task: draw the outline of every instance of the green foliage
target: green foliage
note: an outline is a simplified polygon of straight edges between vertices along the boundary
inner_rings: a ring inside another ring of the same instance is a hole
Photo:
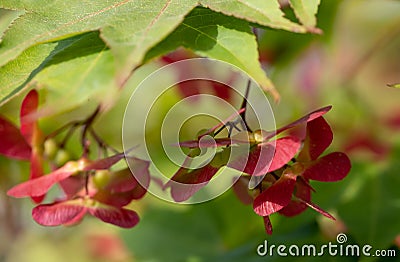
[[[1,98],[0,103],[3,104],[7,102],[21,91],[22,88],[27,86],[27,85],[33,78],[43,67],[47,58],[51,55],[51,53],[56,47],[58,43],[48,43],[29,48],[16,58],[0,68],[0,79],[1,85],[0,92]]]
[[[14,11],[12,10],[0,9],[0,43],[3,36],[3,33],[7,30],[13,20],[17,18],[20,14],[20,12]]]
[[[32,3],[28,1],[19,1],[15,3],[11,1],[4,1],[0,7],[26,10],[25,14],[16,20],[3,39],[0,55],[1,66],[19,56],[25,49],[38,44],[69,38],[74,35],[100,29],[102,38],[113,51],[116,61],[118,72],[117,76],[118,84],[122,85],[127,79],[132,69],[138,66],[147,50],[174,29],[182,20],[185,14],[194,7],[196,1],[175,1],[165,4],[161,2],[147,1],[130,1],[109,3],[108,1],[85,2],[79,1],[71,1],[55,4],[44,1]],[[91,52],[101,52],[93,45]],[[70,55],[74,55],[74,50],[70,50]],[[0,99],[4,100],[4,96]],[[91,58],[96,59],[96,56]]]
[[[93,79],[88,78],[88,74],[80,74],[91,69],[95,65],[106,66],[99,61],[98,56],[104,53],[107,48],[99,37],[97,32],[91,32],[54,42],[33,46],[25,50],[15,59],[0,68],[0,82],[2,83],[0,91],[3,103],[7,102],[16,94],[26,87],[30,81],[37,82],[49,86],[51,90],[58,90],[58,92],[68,91],[73,88],[85,90],[86,83],[93,84]],[[53,71],[61,71],[62,75],[59,77],[50,77],[50,81],[46,81],[46,76]],[[77,96],[77,98],[88,99],[91,93],[86,94],[82,90],[83,96]],[[91,62],[92,66],[88,67],[89,66],[81,61],[86,58]],[[79,67],[72,70],[68,66],[72,64]],[[95,77],[104,77],[104,74],[99,74]],[[74,72],[72,78],[67,76]],[[45,71],[36,78],[35,77],[43,71]],[[112,79],[112,72],[108,76]],[[107,67],[114,66],[110,63]],[[44,70],[49,67],[49,71]],[[75,104],[79,104],[78,100]],[[90,54],[95,54],[94,57]],[[73,71],[76,69],[80,71]],[[75,85],[71,82],[77,83]]]
[[[349,196],[343,200],[342,204],[338,208],[339,214],[350,228],[350,232],[359,244],[369,244],[374,246],[374,248],[388,248],[392,244],[393,240],[400,231],[400,201],[398,193],[398,187],[400,180],[398,173],[400,166],[397,161],[391,161],[392,165],[386,169],[378,168],[372,168],[366,165],[358,166],[352,173],[352,180],[357,182],[352,184],[352,188],[348,188]],[[400,151],[397,149],[396,159],[398,159]]]
[[[99,40],[97,32],[85,34],[77,38],[62,49],[49,62],[55,66],[48,66],[39,73],[35,79],[39,83],[46,87],[47,91],[47,102],[44,107],[51,112],[62,112],[75,107],[89,102],[94,104],[98,101],[104,101],[105,104],[108,99],[112,99],[117,89],[114,79],[115,72],[114,61],[114,57],[109,49]],[[91,51],[96,48],[99,52],[85,53],[80,53],[89,47],[86,51]],[[70,59],[66,57],[72,54],[77,54],[77,56]],[[58,60],[65,60],[59,64]],[[81,50],[77,53],[73,50]]]
[[[276,1],[262,1],[254,0],[236,1],[228,0],[220,1],[206,0],[202,0],[201,4],[215,11],[221,12],[227,15],[231,15],[260,25],[274,28],[278,29],[282,29],[294,32],[306,32],[306,28],[302,26],[291,21],[284,17],[284,13],[280,9],[279,3]]]
[[[18,56],[27,47],[37,44],[56,40],[89,31],[101,29],[103,39],[112,47],[124,46],[116,49],[120,51],[117,56],[138,55],[136,59],[140,60],[146,50],[146,46],[152,45],[178,25],[184,15],[194,7],[197,1],[170,1],[165,4],[161,1],[99,1],[93,2],[71,1],[64,3],[51,3],[47,1],[3,1],[0,7],[14,9],[21,9],[26,12],[11,27],[3,39],[3,43],[0,53],[0,60],[2,65]]]
[[[122,231],[123,238],[130,249],[140,261],[192,261],[211,261],[236,259],[253,257],[258,258],[253,249],[263,238],[264,233],[262,222],[256,215],[251,212],[251,207],[242,205],[231,192],[212,201],[194,206],[175,206],[157,201],[156,208],[152,208],[145,211],[142,221],[134,231]],[[236,250],[221,257],[221,251],[226,251],[231,249]]]
[[[310,30],[314,29],[317,23],[315,15],[317,14],[319,3],[320,5],[320,0],[290,0],[290,3],[292,6],[297,18],[299,19],[304,26]]]
[[[103,66],[99,58],[104,56],[107,49],[111,50],[112,58],[108,59],[109,73],[97,75],[107,78],[103,85],[97,81],[96,89],[118,88],[125,85],[133,70],[142,64],[144,57],[153,57],[170,51],[182,44],[194,50],[198,54],[227,61],[244,69],[266,89],[273,92],[274,97],[278,98],[272,83],[262,70],[257,58],[257,45],[247,22],[260,26],[265,26],[297,32],[307,32],[306,27],[295,23],[284,17],[277,1],[239,1],[235,0],[217,1],[200,1],[200,4],[220,13],[237,17],[236,19],[204,9],[196,8],[185,18],[188,13],[198,5],[198,1],[152,1],[148,0],[134,1],[108,1],[84,2],[75,0],[66,2],[30,1],[19,1],[5,0],[0,2],[0,9],[3,15],[0,26],[1,32],[6,31],[2,39],[0,50],[1,82],[0,104],[4,104],[17,94],[28,84],[36,80],[50,89],[59,91],[65,87],[53,82],[51,73],[46,72],[47,77],[39,77],[35,79],[36,75],[48,67],[60,67],[56,71],[70,72],[64,79],[80,79],[72,84],[74,90],[80,89],[89,90],[88,86],[93,86],[93,74],[80,74],[80,69],[70,71],[72,61],[86,56],[85,62],[94,67]],[[201,42],[193,38],[189,42],[187,38],[183,43],[182,32],[190,32],[190,37],[200,37]],[[81,101],[93,96],[92,91],[87,94],[83,90]],[[81,100],[64,108],[80,106]],[[152,48],[153,52],[146,53]],[[8,9],[17,11],[4,11]],[[64,86],[69,84],[66,80]],[[75,65],[81,62],[77,60]]]
[[[232,64],[242,69],[255,79],[266,90],[273,90],[274,87],[271,81],[267,78],[260,65],[258,59],[257,45],[256,40],[247,22],[217,13],[204,8],[197,8],[188,15],[180,26],[170,35],[148,53],[148,58],[158,56],[182,46],[190,49],[200,55],[221,60]]]

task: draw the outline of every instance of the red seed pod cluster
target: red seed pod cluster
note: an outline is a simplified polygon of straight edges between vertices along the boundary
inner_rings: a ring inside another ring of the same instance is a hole
[[[66,159],[62,161],[56,157],[54,151],[62,151],[66,141],[55,145],[53,138],[61,133],[62,128],[46,136],[40,129],[35,114],[38,110],[39,98],[37,91],[33,90],[23,99],[20,115],[20,129],[4,117],[0,117],[0,154],[11,158],[30,161],[30,175],[29,180],[15,186],[8,191],[9,196],[18,197],[30,197],[37,205],[31,213],[35,221],[43,226],[72,225],[81,221],[87,213],[105,222],[125,228],[134,227],[139,221],[139,217],[135,211],[125,208],[131,201],[141,199],[145,194],[150,183],[149,162],[117,151],[108,145],[96,134],[91,125],[98,111],[82,121],[76,121],[67,126],[72,133],[77,127],[82,127],[82,155],[75,160]],[[169,188],[173,199],[177,202],[186,201],[209,182],[221,168],[227,166],[243,173],[233,186],[233,190],[245,204],[253,204],[254,212],[263,218],[267,234],[272,234],[272,227],[269,216],[277,212],[286,216],[293,216],[299,214],[309,207],[329,218],[334,218],[311,201],[311,194],[314,190],[310,184],[310,180],[329,182],[339,181],[349,173],[351,166],[350,160],[344,153],[338,152],[322,155],[332,142],[333,134],[329,125],[322,116],[332,108],[328,106],[312,112],[285,126],[275,130],[249,130],[247,123],[241,125],[243,130],[235,135],[222,138],[214,138],[210,142],[205,136],[215,136],[217,127],[229,127],[230,119],[203,133],[196,140],[180,142],[179,146],[190,148],[190,152],[186,161],[189,162],[199,149],[210,147],[220,148],[210,162],[198,169],[189,169],[186,162],[166,184],[160,186],[165,190]],[[91,146],[87,139],[89,133],[106,155],[107,150],[112,150],[114,155],[90,159],[89,154]],[[61,188],[62,195],[49,203],[42,204],[48,191],[56,184]],[[248,145],[249,150],[230,158],[232,146]],[[130,169],[112,170],[113,166],[123,158],[128,162]],[[246,107],[239,110],[233,117],[242,116]],[[50,167],[50,173],[44,174],[46,162]]]
[[[140,180],[149,182],[150,178],[148,171],[149,162],[119,153],[112,156],[93,160],[89,159],[86,152],[90,149],[84,144],[84,154],[77,160],[63,161],[54,156],[54,150],[64,150],[55,146],[52,136],[45,136],[39,128],[37,119],[34,114],[38,111],[39,99],[37,90],[31,90],[23,100],[20,113],[21,124],[19,129],[7,119],[0,117],[0,154],[16,159],[30,161],[30,176],[29,180],[17,185],[9,190],[7,194],[14,197],[31,197],[34,202],[38,204],[32,211],[32,216],[37,223],[47,226],[70,225],[80,222],[85,215],[89,214],[105,222],[126,228],[134,227],[140,221],[137,212],[124,208],[133,200],[142,198],[146,192],[147,185],[139,184],[135,177],[144,177]],[[53,202],[46,204],[42,204],[48,191],[57,183],[61,189],[62,195]],[[134,177],[128,168],[116,171],[111,170],[111,167],[124,158],[130,162],[131,169],[136,173]],[[72,123],[71,127],[76,128],[81,123],[84,127],[84,136],[94,117],[94,114],[85,121]],[[49,162],[52,171],[48,174],[44,174],[45,162]],[[105,143],[100,143],[103,148]],[[82,141],[86,141],[85,136]]]
[[[308,181],[313,180],[327,182],[341,181],[349,172],[351,167],[350,161],[346,154],[339,152],[335,152],[322,156],[322,154],[332,142],[333,134],[329,125],[322,116],[332,108],[328,106],[317,110],[285,126],[273,131],[258,130],[247,134],[248,139],[224,138],[215,139],[216,145],[223,148],[222,152],[216,154],[214,158],[218,158],[234,144],[249,143],[250,151],[223,164],[219,161],[217,166],[213,161],[200,169],[192,170],[181,168],[170,180],[195,185],[188,190],[181,190],[180,184],[175,184],[171,189],[172,196],[177,201],[183,201],[189,198],[209,181],[217,172],[220,167],[227,166],[238,170],[244,173],[235,184],[233,188],[240,199],[247,204],[253,203],[253,208],[256,213],[264,218],[265,227],[268,234],[272,234],[272,226],[269,219],[270,215],[277,212],[283,215],[292,216],[299,214],[309,207],[329,218],[334,219],[330,214],[311,202],[311,194],[314,190]],[[201,147],[199,140],[183,142],[179,145],[191,148]],[[262,177],[257,186],[249,190],[249,182],[251,177]],[[208,147],[204,143],[202,147]]]

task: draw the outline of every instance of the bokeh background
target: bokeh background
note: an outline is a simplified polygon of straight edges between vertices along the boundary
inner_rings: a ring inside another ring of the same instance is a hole
[[[79,225],[72,227],[45,228],[38,225],[32,220],[30,213],[33,206],[29,199],[19,200],[8,198],[5,193],[11,186],[26,178],[28,171],[28,164],[0,157],[0,261],[79,261],[278,261],[285,259],[277,256],[260,258],[256,252],[256,247],[267,239],[271,244],[323,244],[336,241],[336,235],[340,232],[346,233],[349,244],[370,245],[375,249],[394,249],[397,253],[397,262],[400,256],[400,90],[386,86],[400,81],[400,2],[387,0],[366,0],[322,1],[318,15],[318,26],[325,32],[321,35],[304,35],[275,30],[258,30],[260,59],[265,69],[277,87],[282,98],[279,104],[272,103],[278,127],[317,108],[327,105],[333,105],[333,109],[326,116],[334,132],[334,141],[328,151],[346,151],[352,160],[352,170],[344,180],[336,183],[312,183],[317,192],[313,196],[313,202],[335,215],[338,221],[329,221],[313,210],[308,210],[297,217],[287,218],[276,214],[271,217],[275,232],[271,237],[265,234],[262,219],[255,214],[250,206],[244,206],[230,190],[213,201],[195,205],[178,205],[165,202],[149,194],[143,200],[130,204],[141,215],[141,221],[135,228],[127,230],[108,225],[92,218],[87,218]],[[96,127],[105,139],[118,148],[122,148],[120,139],[124,109],[133,90],[148,74],[166,63],[163,59],[139,68],[130,81],[114,107],[96,121]],[[79,118],[91,112],[96,101],[87,101],[80,108],[66,111],[58,110],[56,114],[43,118],[40,123],[44,130],[52,130],[69,119]],[[160,117],[174,103],[186,95],[177,88],[161,100]],[[0,113],[17,122],[21,96],[0,109]],[[359,261],[354,257],[327,257],[321,258],[297,258],[306,261]],[[56,91],[46,93],[45,87],[39,87],[42,97],[62,97]],[[3,31],[6,26],[8,13],[0,12],[0,24]],[[70,144],[71,156],[77,153],[79,145]],[[295,19],[289,8],[283,8],[289,17]],[[241,100],[232,96],[230,102],[239,104]],[[156,144],[159,139],[156,133],[151,138]],[[375,257],[361,260],[388,260]],[[189,57],[191,52],[179,50]],[[37,78],[47,77],[45,72]]]

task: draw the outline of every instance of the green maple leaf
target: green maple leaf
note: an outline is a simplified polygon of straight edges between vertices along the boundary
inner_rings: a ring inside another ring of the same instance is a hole
[[[0,52],[0,66],[14,59],[29,47],[42,43],[55,41],[75,35],[90,31],[100,30],[101,37],[114,52],[119,66],[122,70],[120,74],[121,82],[125,81],[131,69],[139,63],[148,49],[170,33],[183,19],[186,14],[197,5],[197,1],[193,0],[182,1],[176,0],[155,1],[149,0],[136,1],[132,0],[116,1],[80,1],[76,0],[66,1],[17,1],[5,0],[0,2],[1,8],[23,10],[24,14],[18,18],[3,37]]]
[[[320,29],[316,28],[316,14],[318,10],[318,7],[320,3],[320,0],[290,0],[290,4],[292,7],[294,11],[296,16],[302,24],[306,27],[308,31],[316,33],[321,33],[322,31]]]
[[[110,66],[106,64],[99,57],[106,51],[110,52],[104,42],[99,38],[99,34],[95,31],[72,37],[62,40],[33,46],[25,50],[15,59],[0,68],[0,84],[1,82],[0,95],[2,104],[8,102],[13,96],[18,94],[28,87],[30,82],[32,84],[38,83],[48,87],[50,96],[54,93],[60,93],[64,92],[64,99],[66,94],[73,90],[77,91],[74,96],[61,104],[67,106],[71,101],[77,106],[79,101],[88,99],[89,95],[94,93],[96,89],[103,89],[98,86],[89,92],[83,93],[99,81],[93,81],[95,77],[87,73],[89,69],[94,71],[99,67],[109,70],[101,73],[96,77],[101,80],[107,75],[111,80],[102,82],[102,86],[113,86],[114,71],[111,67],[113,66],[113,59]],[[76,75],[72,75],[75,71]]]
[[[278,1],[243,0],[201,0],[200,3],[204,6],[216,11],[255,23],[259,25],[278,29],[282,29],[295,32],[299,32],[303,33],[308,30],[304,27],[295,23],[284,17],[284,14],[280,8]]]
[[[158,56],[182,46],[192,50],[199,55],[217,59],[230,63],[240,68],[246,72],[251,76],[262,86],[264,90],[272,92],[275,99],[280,98],[272,83],[261,68],[258,58],[257,43],[255,37],[252,33],[248,22],[223,15],[212,11],[208,9],[198,7],[189,14],[178,28],[159,44],[149,51],[146,57],[148,59]]]
[[[114,67],[110,70],[117,81],[105,81],[109,87],[123,87],[133,70],[142,64],[148,51],[162,41],[157,48],[161,54],[171,50],[172,43],[165,45],[165,38],[174,41],[177,36],[174,31],[183,21],[188,13],[200,4],[216,11],[239,18],[225,17],[218,26],[218,36],[211,41],[216,41],[215,49],[205,50],[205,46],[186,44],[198,54],[220,59],[238,66],[246,71],[266,90],[274,92],[274,88],[271,82],[263,73],[257,58],[257,48],[255,40],[248,28],[246,20],[258,25],[305,33],[306,27],[292,22],[284,17],[277,1],[235,0],[214,1],[202,0],[165,0],[155,1],[151,0],[69,1],[58,1],[0,0],[0,8],[15,10],[7,19],[0,19],[1,33],[5,32],[0,41],[0,80],[2,84],[0,92],[0,104],[5,103],[29,84],[44,69],[48,77],[40,77],[41,84],[51,87],[55,90],[66,87],[59,81],[54,81],[51,77],[64,77],[50,72],[70,70],[70,65],[60,63],[86,56],[85,63],[89,63],[92,69],[102,65],[94,53],[103,52],[111,52],[113,56],[112,62]],[[92,80],[97,82],[92,74],[86,74],[90,79],[83,79],[78,70],[72,70],[79,75],[68,74],[68,79],[82,79],[72,83],[74,89],[79,88],[79,84],[93,86]],[[83,43],[94,41],[93,46],[88,45],[84,46],[86,51],[82,52],[77,49],[75,41]],[[65,69],[49,69],[54,66],[66,66]],[[98,31],[97,35],[90,35],[91,39],[85,33]],[[228,26],[232,18],[233,28]],[[223,40],[228,38],[232,43]],[[247,47],[241,48],[244,42]],[[12,20],[12,25],[6,25]],[[206,39],[204,44],[209,44]]]

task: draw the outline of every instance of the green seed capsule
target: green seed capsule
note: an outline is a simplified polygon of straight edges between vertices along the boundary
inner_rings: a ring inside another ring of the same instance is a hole
[[[44,143],[44,153],[45,155],[48,159],[53,160],[55,157],[57,153],[58,149],[58,147],[56,143],[53,139],[47,139]]]
[[[68,152],[67,151],[63,149],[59,149],[57,152],[57,153],[54,160],[57,166],[61,166],[63,165],[70,160],[70,156]]]
[[[93,178],[93,181],[96,187],[100,189],[102,189],[107,186],[107,185],[110,181],[110,171],[106,170],[97,170]]]

